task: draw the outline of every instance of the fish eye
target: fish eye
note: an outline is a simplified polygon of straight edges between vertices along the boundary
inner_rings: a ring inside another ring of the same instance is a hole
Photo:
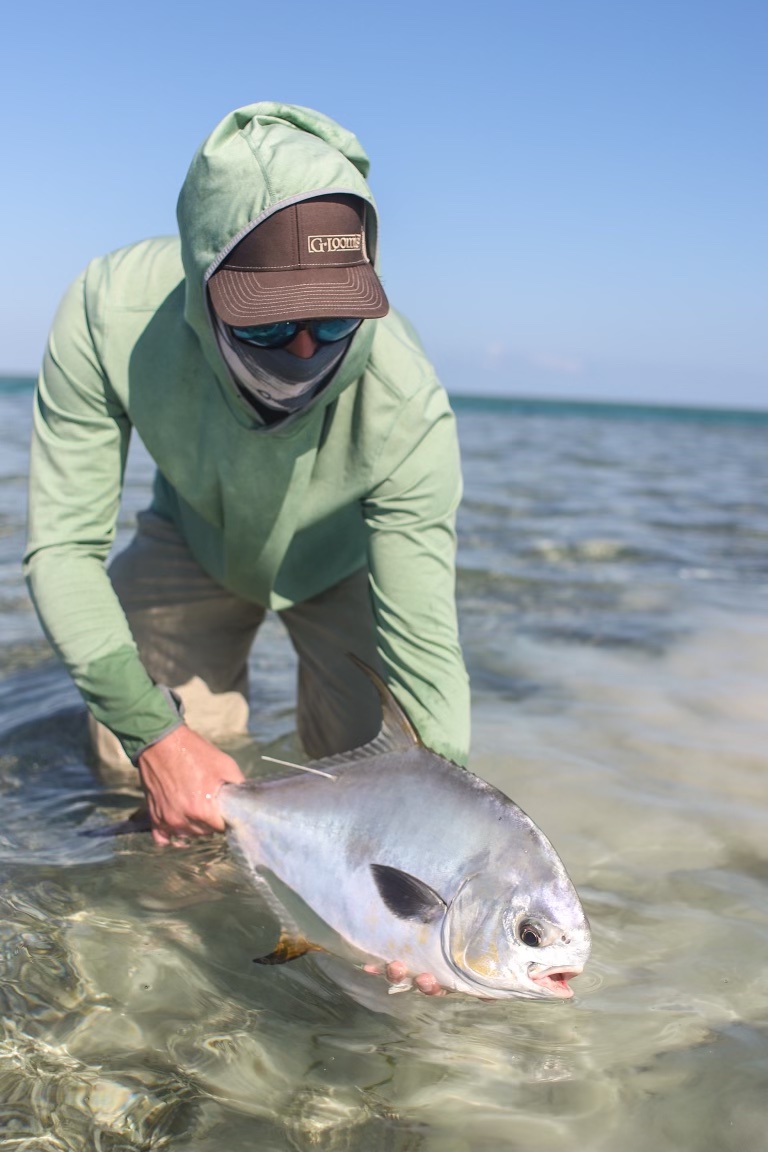
[[[538,925],[529,920],[523,920],[519,926],[518,931],[519,938],[523,944],[529,947],[540,947],[542,940],[542,932]]]

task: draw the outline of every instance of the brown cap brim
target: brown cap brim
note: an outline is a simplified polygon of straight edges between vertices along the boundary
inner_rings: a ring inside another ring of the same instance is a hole
[[[290,319],[310,319],[318,317],[349,317],[372,318],[387,315],[389,305],[380,281],[369,262],[346,267],[303,269],[284,271],[248,271],[225,267],[218,270],[208,283],[211,301],[218,316],[228,325],[245,326],[272,323]]]
[[[228,325],[247,326],[320,317],[382,317],[389,307],[384,291],[369,259],[366,240],[366,201],[344,192],[311,197],[277,210],[249,231],[227,254],[209,280],[210,301],[218,316]]]

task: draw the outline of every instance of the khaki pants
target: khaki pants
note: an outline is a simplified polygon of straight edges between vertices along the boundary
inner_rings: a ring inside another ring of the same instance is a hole
[[[211,740],[246,732],[249,711],[247,662],[250,649],[266,610],[243,600],[218,585],[200,568],[174,526],[149,511],[139,514],[137,533],[130,545],[113,560],[108,573],[128,619],[144,665],[153,679],[174,689],[184,702],[186,723]],[[309,756],[316,758],[356,747],[375,737],[382,721],[377,691],[347,656],[350,651],[381,673],[366,570],[362,569],[319,596],[279,613],[299,658],[297,717],[298,733]],[[128,765],[127,757],[113,734],[90,718],[90,729],[95,752],[105,766]]]

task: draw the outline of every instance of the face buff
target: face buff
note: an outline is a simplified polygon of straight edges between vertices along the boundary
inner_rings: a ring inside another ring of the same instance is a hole
[[[313,356],[306,358],[296,356],[284,349],[260,348],[237,339],[229,327],[216,317],[216,334],[220,350],[238,385],[250,397],[273,411],[292,414],[306,407],[329,379],[345,354],[352,337],[325,344],[320,344]]]

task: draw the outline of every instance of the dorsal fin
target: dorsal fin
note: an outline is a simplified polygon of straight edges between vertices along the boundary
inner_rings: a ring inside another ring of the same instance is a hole
[[[421,739],[403,708],[399,704],[386,684],[378,674],[355,654],[348,653],[349,657],[371,681],[377,689],[381,703],[383,720],[381,729],[376,739],[364,747],[369,747],[374,744],[381,745],[386,742],[386,750],[405,750],[414,746],[423,746]]]
[[[398,703],[381,677],[360,658],[351,653],[346,653],[349,657],[373,683],[379,694],[382,710],[382,726],[376,737],[369,743],[349,751],[309,762],[315,768],[330,769],[337,768],[356,763],[364,758],[396,751],[404,752],[416,747],[424,747],[423,743],[404,710]]]

